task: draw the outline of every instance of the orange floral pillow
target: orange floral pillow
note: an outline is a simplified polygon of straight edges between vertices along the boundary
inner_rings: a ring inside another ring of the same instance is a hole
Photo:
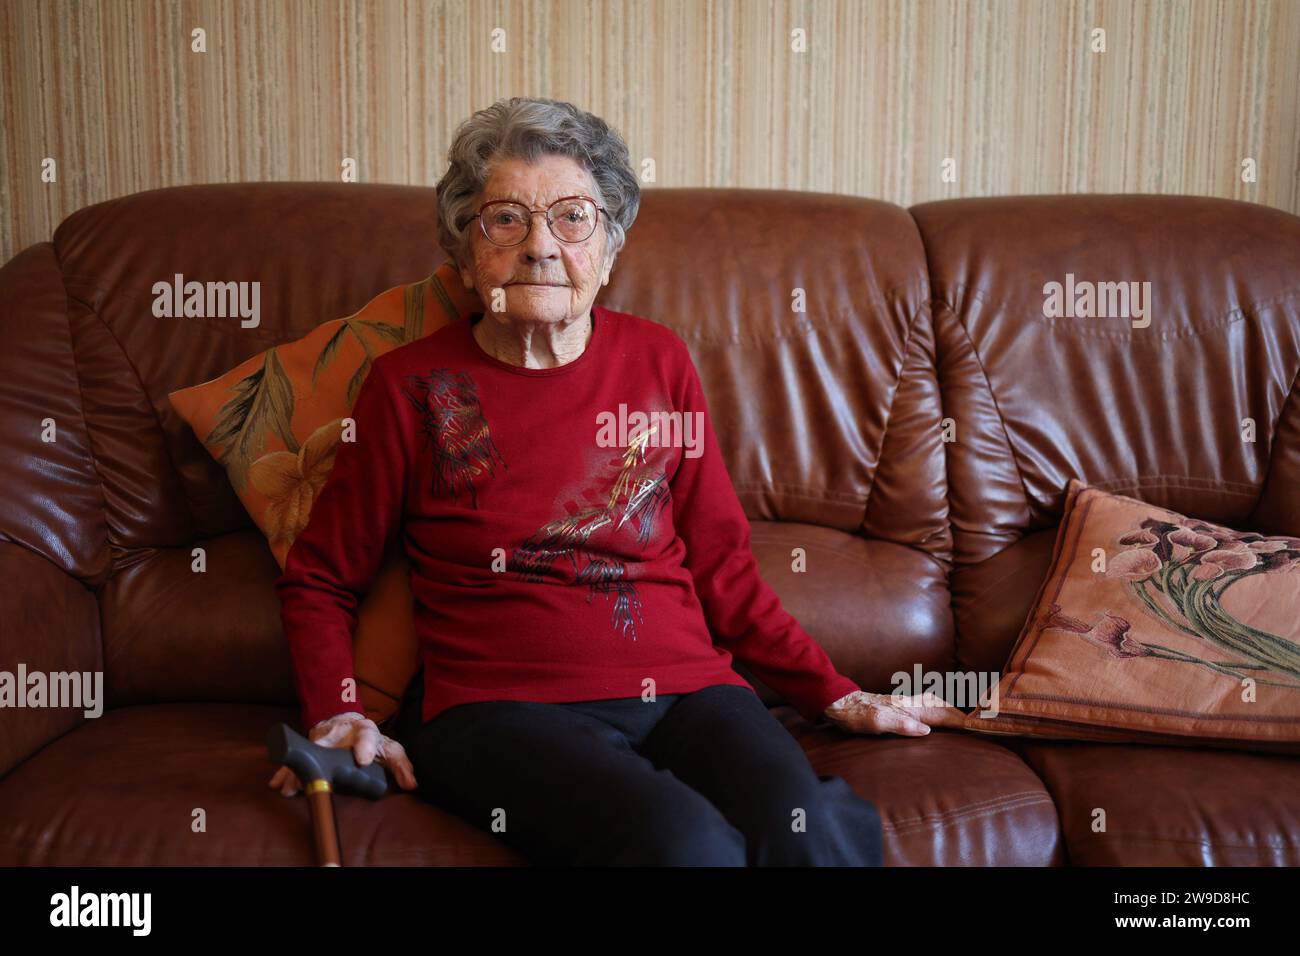
[[[347,417],[374,358],[484,308],[476,292],[465,288],[450,260],[425,279],[381,292],[354,315],[326,322],[297,341],[281,344],[249,359],[214,380],[169,393],[171,404],[225,469],[236,492],[257,526],[262,530],[281,569],[292,542],[307,524],[313,503],[333,465],[343,419]],[[400,541],[396,539],[368,594],[360,603],[354,643],[354,666],[363,711],[379,724],[394,714],[418,666],[408,562]]]
[[[967,729],[982,732],[1096,741],[1210,745],[1290,753],[1300,751],[1300,538],[1239,532],[1086,486],[1071,480],[1051,567],[1030,617],[996,687],[996,717],[968,716]]]

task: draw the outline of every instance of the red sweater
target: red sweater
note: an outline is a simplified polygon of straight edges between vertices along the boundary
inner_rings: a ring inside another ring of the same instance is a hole
[[[786,611],[759,573],[750,546],[750,530],[714,435],[700,381],[686,345],[674,332],[647,319],[594,306],[592,338],[579,358],[553,369],[524,369],[489,356],[474,339],[470,321],[456,322],[376,359],[354,402],[355,441],[339,443],[334,465],[276,583],[307,729],[335,714],[361,708],[340,698],[344,679],[353,677],[351,650],[359,602],[379,570],[390,534],[401,533],[412,565],[411,583],[425,678],[424,721],[457,704],[485,700],[573,701],[690,692],[716,683],[751,687],[731,666],[733,655],[810,720],[858,685],[835,671],[827,655]]]

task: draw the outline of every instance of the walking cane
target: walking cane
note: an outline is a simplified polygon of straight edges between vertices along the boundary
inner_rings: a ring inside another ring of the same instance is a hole
[[[308,799],[313,825],[314,841],[320,866],[342,866],[341,851],[331,795],[333,791],[353,793],[376,800],[387,792],[387,780],[382,766],[377,763],[362,767],[356,765],[351,748],[332,748],[319,746],[296,732],[283,722],[272,727],[267,738],[269,756],[273,763],[290,767],[301,782]]]

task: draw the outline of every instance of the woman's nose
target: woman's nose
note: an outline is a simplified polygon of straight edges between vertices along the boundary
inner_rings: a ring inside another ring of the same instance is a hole
[[[553,258],[559,254],[559,244],[551,232],[544,212],[533,212],[533,219],[531,229],[521,245],[521,250],[531,262],[541,259]]]

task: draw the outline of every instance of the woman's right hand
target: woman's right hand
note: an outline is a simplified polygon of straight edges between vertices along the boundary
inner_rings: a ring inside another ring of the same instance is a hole
[[[348,712],[336,715],[320,722],[311,729],[308,736],[311,741],[321,746],[344,748],[351,748],[357,765],[364,766],[377,762],[388,769],[403,789],[415,789],[417,785],[412,766],[402,745],[395,740],[382,734],[374,721],[357,712]],[[279,789],[283,796],[291,797],[302,789],[302,783],[288,766],[280,766],[269,782],[270,787]]]

